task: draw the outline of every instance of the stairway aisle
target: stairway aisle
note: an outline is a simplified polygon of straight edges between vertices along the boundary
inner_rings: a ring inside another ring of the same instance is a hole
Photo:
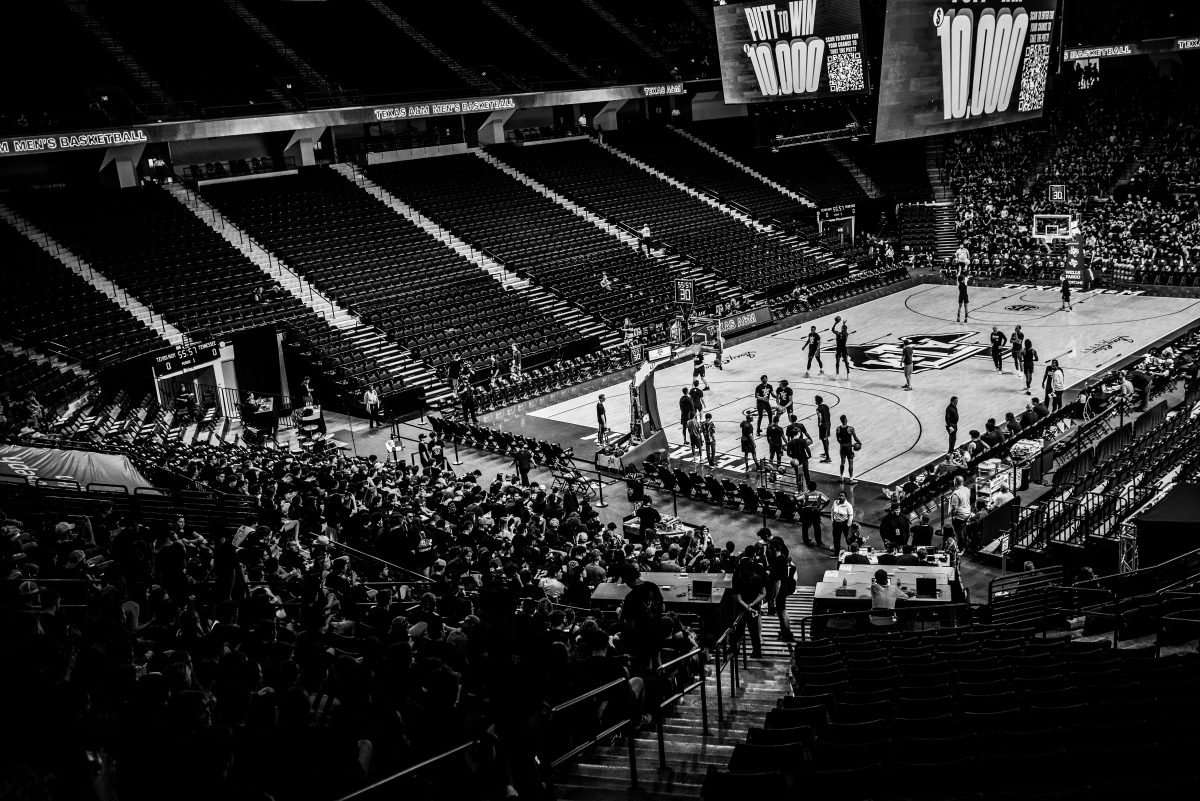
[[[724,727],[718,727],[716,697],[717,685],[711,671],[705,685],[708,700],[709,736],[704,736],[699,690],[690,694],[663,720],[666,767],[660,767],[657,734],[653,725],[638,731],[635,741],[640,792],[630,790],[628,744],[623,738],[611,745],[588,750],[572,765],[562,768],[554,780],[558,799],[610,800],[637,798],[674,799],[697,799],[709,767],[725,768],[735,746],[745,741],[749,728],[761,727],[768,711],[774,708],[778,698],[791,693],[791,647],[778,639],[778,620],[764,614],[762,618],[763,654],[761,659],[749,659],[747,668],[740,671],[739,688],[729,697],[730,668],[726,668],[722,675],[723,703],[726,719]],[[800,587],[789,601],[789,617],[798,636],[800,619],[812,613],[814,587]]]

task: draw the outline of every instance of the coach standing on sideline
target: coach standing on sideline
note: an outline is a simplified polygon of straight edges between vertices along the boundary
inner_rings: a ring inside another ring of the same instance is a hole
[[[958,402],[957,396],[952,396],[948,405],[945,411],[945,423],[948,436],[948,448],[947,453],[952,453],[955,448],[959,421]]]
[[[991,353],[995,369],[998,374],[1002,374],[1003,370],[1003,348],[1008,341],[1008,337],[998,329],[998,326],[994,326],[990,335],[991,349]]]
[[[845,490],[838,493],[838,498],[831,507],[832,535],[832,550],[836,555],[839,551],[840,544],[843,537],[849,545],[849,530],[850,524],[853,520],[854,512],[853,506],[848,502]]]

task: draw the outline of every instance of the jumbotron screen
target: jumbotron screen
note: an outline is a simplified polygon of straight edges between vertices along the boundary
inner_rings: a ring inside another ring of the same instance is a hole
[[[716,4],[714,12],[724,98],[727,105],[860,94],[867,91],[861,15],[858,0],[782,0],[778,2]]]
[[[888,4],[884,33],[876,141],[881,142],[968,130],[1040,117],[1043,110],[1058,0],[891,0]]]

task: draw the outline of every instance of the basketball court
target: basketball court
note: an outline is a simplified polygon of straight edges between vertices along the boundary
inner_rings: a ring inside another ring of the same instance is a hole
[[[1003,420],[1005,412],[1021,413],[1027,402],[1023,376],[1016,373],[1006,345],[1003,375],[994,372],[988,337],[994,324],[1008,336],[1019,323],[1041,358],[1034,372],[1033,390],[1037,395],[1045,363],[1057,357],[1067,376],[1068,387],[1078,387],[1200,321],[1200,299],[1149,297],[1137,293],[1102,290],[1074,294],[1074,311],[1060,311],[1059,288],[1018,285],[970,288],[970,322],[955,323],[956,286],[919,285],[840,312],[850,323],[849,351],[854,370],[850,378],[833,376],[833,314],[726,348],[724,370],[716,370],[709,354],[704,412],[712,413],[717,426],[718,466],[740,469],[739,423],[745,410],[755,410],[753,389],[764,373],[773,385],[786,378],[794,391],[795,412],[814,438],[816,434],[814,396],[821,395],[831,409],[834,426],[845,413],[865,445],[856,457],[856,477],[878,484],[892,484],[944,454],[948,448],[943,413],[951,395],[959,396],[960,445],[970,429],[983,430],[987,418]],[[629,431],[629,384],[627,380],[540,408],[526,408],[523,414],[553,422],[556,433],[571,430],[578,439],[595,443],[595,406],[598,394],[605,394],[610,428],[618,434]],[[654,377],[660,416],[675,458],[690,454],[679,419],[678,396],[693,381],[691,360],[658,370]],[[802,347],[811,324],[821,332],[825,375],[818,374],[815,361],[810,378],[804,378],[806,354]],[[900,338],[915,342],[913,391],[904,391],[900,360]],[[831,442],[832,464],[810,463],[812,473],[837,476],[837,442]],[[767,454],[765,439],[757,440],[759,457]]]

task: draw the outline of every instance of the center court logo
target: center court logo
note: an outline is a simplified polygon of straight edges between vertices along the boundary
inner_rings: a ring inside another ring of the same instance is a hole
[[[1005,307],[1005,310],[1019,312],[1026,312],[1038,310],[1041,307],[1037,305],[1020,304],[1015,305],[1010,305]]]
[[[902,338],[913,344],[913,373],[919,373],[934,370],[943,370],[974,356],[987,352],[989,346],[968,341],[979,335],[978,331],[937,334],[907,335]],[[849,345],[847,349],[851,362],[856,369],[902,372],[902,346],[898,340],[875,344]],[[821,352],[832,354],[834,349],[830,347]]]

